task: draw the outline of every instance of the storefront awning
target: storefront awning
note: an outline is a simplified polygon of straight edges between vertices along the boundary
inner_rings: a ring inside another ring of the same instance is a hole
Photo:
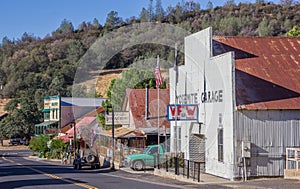
[[[49,113],[50,111],[50,109],[43,109],[42,112],[45,113]]]
[[[115,128],[114,133],[114,137],[116,138],[123,139],[128,138],[126,139],[133,138],[145,138],[145,137],[144,133],[141,133],[140,131],[123,127],[118,127],[120,128]],[[99,135],[111,137],[112,135],[112,130],[107,130],[109,131],[105,131],[98,133],[97,134]]]

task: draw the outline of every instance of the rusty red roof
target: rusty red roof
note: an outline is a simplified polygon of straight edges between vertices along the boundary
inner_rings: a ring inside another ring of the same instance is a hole
[[[133,118],[134,124],[136,129],[141,128],[148,128],[153,127],[157,128],[157,119],[152,119],[146,120],[145,117],[145,93],[146,95],[145,89],[127,89],[126,92],[126,97],[128,101],[127,102],[129,106],[131,114]],[[163,127],[170,128],[170,123],[167,121],[166,116],[167,105],[168,105],[170,100],[170,96],[169,89],[160,89],[159,92],[160,116],[165,116],[164,118],[160,118],[160,127],[163,128]],[[157,118],[158,114],[158,96],[157,89],[149,89],[149,117],[152,118]]]
[[[239,109],[257,110],[260,109],[300,109],[300,38],[294,37],[215,37],[213,40],[213,54],[217,55],[234,50],[235,58],[236,104]]]

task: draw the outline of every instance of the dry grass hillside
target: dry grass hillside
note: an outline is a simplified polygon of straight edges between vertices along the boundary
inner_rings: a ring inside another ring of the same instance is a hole
[[[119,69],[105,70],[101,70],[97,79],[96,88],[96,92],[102,96],[102,97],[107,98],[106,93],[109,87],[110,83],[113,79],[120,78],[122,73],[122,71],[127,70],[123,68],[124,69]]]
[[[0,99],[0,115],[2,115],[5,111],[4,112],[4,108],[6,104],[7,103],[8,103],[10,99]]]
[[[110,83],[113,79],[120,78],[122,73],[122,71],[127,70],[126,68],[122,68],[122,69],[103,70],[101,70],[98,78],[96,78],[97,80],[96,86],[96,90],[99,95],[100,93],[102,97],[107,98],[106,93],[109,87]],[[168,83],[169,81],[169,70],[167,69],[161,69],[161,73],[164,80],[164,81]]]

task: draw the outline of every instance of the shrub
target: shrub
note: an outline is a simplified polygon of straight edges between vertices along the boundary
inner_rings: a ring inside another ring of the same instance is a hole
[[[39,135],[39,136],[32,139],[29,144],[29,148],[36,152],[38,152],[43,155],[42,156],[43,158],[46,154],[46,153],[48,150],[47,142],[51,139],[50,138],[48,135]]]

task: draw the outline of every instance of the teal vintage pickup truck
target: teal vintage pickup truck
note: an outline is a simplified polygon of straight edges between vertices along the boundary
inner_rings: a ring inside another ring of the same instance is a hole
[[[166,154],[167,156],[167,152],[164,151],[163,146],[159,145],[149,145],[148,147],[144,149],[142,153],[137,154],[133,154],[125,156],[124,163],[125,166],[128,166],[135,170],[139,171],[144,169],[147,167],[154,167],[155,159],[157,164],[157,159],[156,160],[155,157],[157,158],[158,155],[158,149],[159,151],[160,163],[164,158]]]

